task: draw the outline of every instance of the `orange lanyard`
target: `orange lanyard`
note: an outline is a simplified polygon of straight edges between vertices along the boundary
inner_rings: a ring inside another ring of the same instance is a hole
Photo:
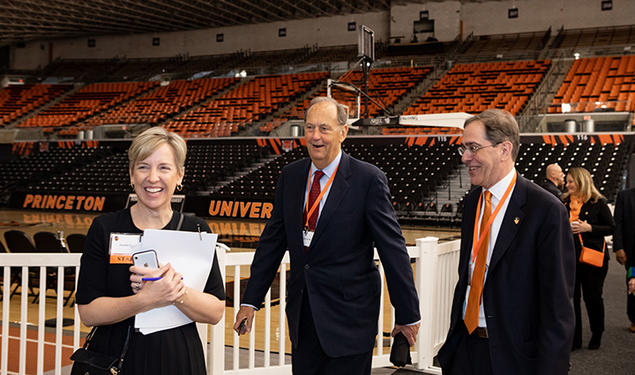
[[[497,205],[492,215],[491,214],[487,222],[483,233],[479,233],[478,228],[478,224],[480,216],[481,206],[482,199],[483,193],[480,195],[478,203],[474,226],[473,235],[472,262],[474,263],[478,252],[491,227],[493,221],[499,212],[512,190],[515,184],[517,173],[515,172],[511,181],[501,200]],[[477,246],[473,247],[475,243]]]
[[[309,219],[319,204],[326,191],[327,191],[335,176],[339,167],[339,164],[332,175],[327,182],[325,186],[321,191],[319,195],[313,204],[310,209],[308,207],[309,201],[309,195],[311,188],[311,174],[309,174],[307,185],[308,185],[306,201],[305,207],[305,211],[308,209],[310,210],[308,212],[306,216],[305,228],[308,228]]]

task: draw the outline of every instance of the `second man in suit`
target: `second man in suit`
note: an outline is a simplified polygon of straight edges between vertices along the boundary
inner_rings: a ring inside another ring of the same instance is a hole
[[[370,374],[372,355],[377,329],[381,289],[380,274],[373,258],[376,247],[385,270],[391,302],[395,309],[395,325],[393,335],[400,332],[413,344],[419,327],[419,302],[413,280],[413,274],[405,244],[391,201],[386,177],[378,168],[349,156],[340,149],[347,134],[347,108],[331,98],[315,98],[306,112],[305,139],[310,158],[293,162],[284,168],[277,184],[273,213],[261,236],[251,268],[251,274],[234,327],[241,334],[251,329],[255,307],[260,305],[275,276],[284,253],[289,250],[291,267],[286,310],[292,345],[292,366],[294,374]],[[238,327],[245,318],[245,329]]]
[[[446,341],[437,355],[444,374],[546,375],[567,373],[574,326],[573,294],[575,265],[573,242],[566,209],[556,197],[518,174],[514,166],[519,150],[519,132],[517,123],[510,113],[499,110],[488,110],[465,121],[462,143],[459,150],[463,163],[467,166],[472,185],[478,185],[466,197],[463,213],[459,267],[459,280],[456,286],[451,312],[451,324]]]

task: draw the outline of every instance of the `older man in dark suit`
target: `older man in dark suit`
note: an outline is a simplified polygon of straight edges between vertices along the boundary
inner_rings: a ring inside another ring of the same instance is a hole
[[[291,163],[284,168],[278,182],[272,215],[263,232],[251,268],[251,274],[234,327],[240,334],[251,330],[255,307],[260,305],[275,276],[285,251],[290,251],[291,277],[288,285],[287,312],[290,336],[293,345],[292,367],[295,374],[370,374],[372,355],[376,334],[381,290],[380,275],[372,256],[376,246],[386,274],[391,301],[395,309],[395,327],[392,334],[403,333],[412,345],[415,341],[420,319],[419,302],[414,285],[412,270],[402,234],[390,201],[390,194],[385,175],[375,166],[358,160],[341,151],[341,145],[347,134],[347,108],[328,98],[317,98],[312,101],[306,115],[305,138],[310,158]],[[245,319],[244,329],[240,329],[240,323]]]
[[[518,174],[514,167],[519,148],[518,124],[510,113],[499,110],[488,110],[466,121],[460,151],[463,163],[467,165],[472,184],[478,186],[466,197],[462,225],[462,237],[459,267],[459,279],[455,291],[451,314],[451,325],[446,341],[437,355],[444,374],[485,374],[508,375],[567,374],[575,320],[573,306],[575,263],[575,253],[566,209],[562,203],[551,194]]]

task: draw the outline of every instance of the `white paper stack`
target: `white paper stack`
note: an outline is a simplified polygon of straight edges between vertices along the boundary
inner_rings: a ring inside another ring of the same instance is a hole
[[[144,231],[141,241],[141,250],[154,249],[157,253],[158,259],[161,264],[170,263],[175,270],[183,275],[183,281],[188,288],[199,291],[203,291],[212,267],[217,239],[217,235],[203,232],[193,232],[149,229]],[[171,305],[136,314],[135,326],[141,333],[146,334],[181,326],[193,322],[176,307]]]

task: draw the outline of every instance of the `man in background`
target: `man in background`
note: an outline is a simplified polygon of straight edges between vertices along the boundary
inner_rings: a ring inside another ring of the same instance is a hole
[[[547,166],[545,174],[546,177],[541,186],[548,191],[560,199],[562,194],[562,189],[564,186],[564,174],[561,167],[556,163],[554,163]]]

